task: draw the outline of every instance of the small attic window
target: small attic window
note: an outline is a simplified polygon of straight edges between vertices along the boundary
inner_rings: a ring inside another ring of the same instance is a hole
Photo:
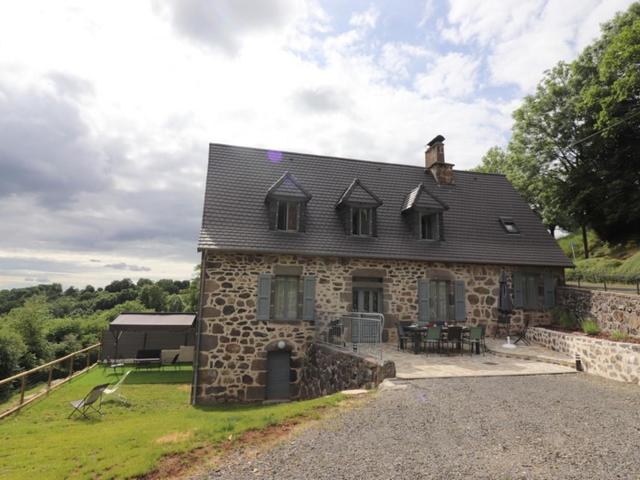
[[[512,234],[519,234],[520,232],[519,228],[517,226],[512,218],[502,217],[499,218],[500,222],[507,233]]]
[[[290,172],[286,172],[269,188],[265,201],[268,207],[269,229],[286,232],[305,232],[306,207],[311,198],[311,194],[307,192],[297,179]]]

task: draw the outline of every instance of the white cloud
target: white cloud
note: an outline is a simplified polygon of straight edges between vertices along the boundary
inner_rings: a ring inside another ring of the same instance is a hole
[[[452,53],[438,57],[436,61],[428,66],[426,73],[422,73],[416,77],[415,86],[418,92],[425,97],[432,97],[443,96],[454,98],[467,96],[474,92],[478,86],[478,70],[480,63],[476,58],[458,53]]]
[[[544,72],[561,60],[570,61],[591,41],[599,35],[599,24],[611,18],[616,11],[624,10],[633,0],[582,0],[578,1],[556,0],[450,0],[450,8],[445,22],[440,23],[440,32],[443,38],[456,44],[472,45],[481,51],[486,50],[491,82],[495,85],[515,84],[524,93],[531,93]]]
[[[532,26],[533,37],[523,37],[531,21],[511,6],[498,22],[482,4],[467,4],[468,8],[456,7],[444,27],[456,32],[458,52],[437,56],[433,46],[374,36],[381,16],[375,6],[353,15],[347,31],[332,31],[329,14],[317,4],[293,0],[271,1],[277,11],[245,18],[243,9],[254,2],[163,2],[87,1],[54,2],[25,0],[4,8],[0,25],[0,123],[19,132],[27,145],[13,144],[0,133],[0,165],[21,183],[0,183],[0,223],[11,235],[0,235],[0,258],[40,258],[41,264],[13,264],[12,270],[0,268],[0,286],[43,277],[69,285],[104,284],[123,275],[123,271],[103,265],[145,266],[152,277],[188,277],[197,261],[196,244],[201,217],[208,142],[217,142],[422,165],[424,144],[439,133],[447,138],[447,159],[462,169],[476,165],[488,147],[505,142],[517,97],[490,101],[472,94],[482,80],[478,73],[484,61],[482,54],[472,55],[469,47],[477,42],[515,65],[512,72],[497,55],[491,59],[495,82],[516,82],[521,66],[514,55],[519,37],[540,43],[545,37]],[[595,19],[588,13],[572,31],[580,38],[588,38]],[[561,44],[547,43],[547,50],[560,52],[566,38],[560,34],[548,37]],[[41,200],[46,190],[65,194],[63,203]],[[480,17],[464,17],[474,9],[484,12]],[[502,35],[500,21],[513,22]],[[416,65],[428,68],[416,76]]]

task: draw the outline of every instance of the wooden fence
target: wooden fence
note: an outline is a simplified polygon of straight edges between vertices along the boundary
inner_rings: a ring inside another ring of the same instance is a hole
[[[102,344],[98,343],[90,346],[29,370],[4,379],[0,381],[0,386],[13,383],[19,380],[20,384],[19,403],[0,413],[0,419],[6,417],[39,398],[78,375],[84,372],[96,364],[100,355],[96,355],[94,363],[91,360],[91,352],[99,350]],[[25,392],[27,384],[27,378],[32,375],[45,370],[48,370],[48,377],[46,386],[43,386],[43,390],[32,395],[25,399]],[[54,367],[69,361],[68,372],[66,377],[54,381],[53,377]],[[86,361],[84,368],[74,372],[74,362],[76,358],[85,355]]]

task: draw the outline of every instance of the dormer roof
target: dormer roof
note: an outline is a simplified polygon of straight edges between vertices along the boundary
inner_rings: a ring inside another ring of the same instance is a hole
[[[369,189],[358,179],[356,177],[343,193],[336,204],[336,209],[344,205],[358,206],[371,207],[375,208],[380,206],[384,203]]]
[[[402,210],[403,213],[411,209],[423,211],[432,211],[436,212],[448,210],[449,208],[445,203],[432,193],[427,190],[423,183],[421,183],[408,194],[407,195],[403,203]]]
[[[302,201],[308,201],[313,197],[290,172],[286,171],[267,191],[266,200],[274,198],[281,199],[286,199]]]

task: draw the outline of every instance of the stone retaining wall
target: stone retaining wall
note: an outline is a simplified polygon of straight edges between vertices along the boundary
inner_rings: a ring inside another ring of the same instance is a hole
[[[638,295],[565,287],[557,288],[557,303],[573,311],[577,312],[582,316],[592,316],[603,330],[608,331],[618,330],[629,335],[640,336],[640,296]]]
[[[576,354],[579,354],[583,365],[586,372],[619,381],[640,384],[640,344],[624,343],[589,337],[583,334],[560,332],[538,327],[527,329],[527,339],[555,351],[567,354],[574,358]]]
[[[300,399],[308,399],[331,394],[347,389],[374,388],[386,378],[395,378],[395,364],[391,361],[386,361],[381,365],[373,359],[362,356],[324,344],[312,344],[307,351],[302,369],[300,395]]]

